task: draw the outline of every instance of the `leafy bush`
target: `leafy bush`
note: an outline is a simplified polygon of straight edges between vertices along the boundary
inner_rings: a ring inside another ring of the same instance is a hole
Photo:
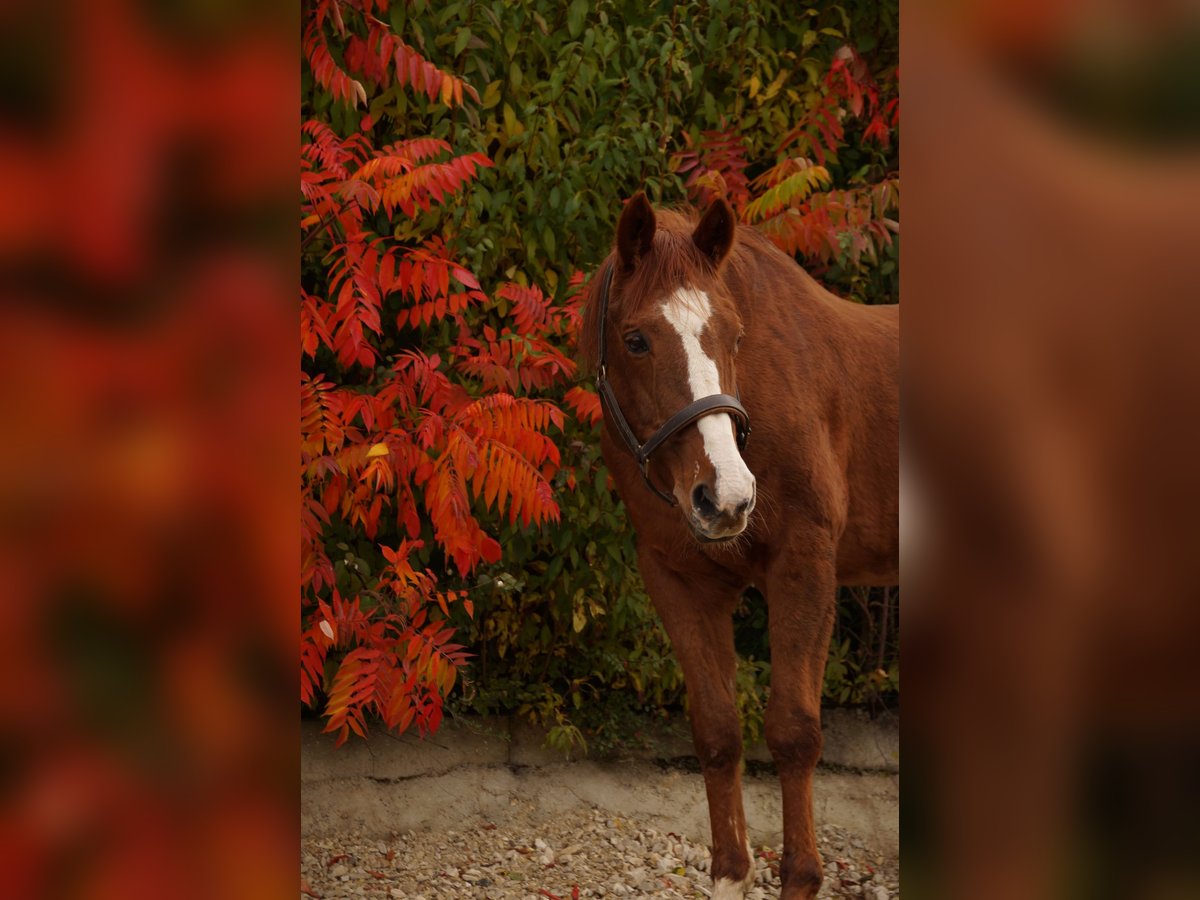
[[[505,283],[491,299],[449,244],[439,210],[459,196],[491,161],[481,153],[454,153],[449,142],[422,134],[397,135],[375,112],[362,116],[343,138],[320,115],[337,122],[348,109],[401,90],[424,91],[426,104],[455,109],[474,89],[428,62],[372,15],[372,4],[318,0],[309,11],[304,40],[310,75],[301,149],[305,264],[301,289],[302,596],[301,702],[312,703],[323,693],[329,731],[364,734],[368,712],[395,729],[436,730],[444,701],[467,657],[446,622],[452,607],[473,613],[473,601],[460,590],[441,586],[436,574],[454,567],[460,577],[501,556],[500,545],[480,521],[503,517],[528,529],[559,518],[549,482],[561,457],[548,432],[564,423],[559,407],[527,393],[570,377],[575,367],[556,345],[569,328],[567,311],[550,309],[541,292]],[[483,324],[485,314],[499,303],[505,307],[496,325]],[[337,48],[329,46],[329,29],[343,39]]]
[[[306,399],[306,649],[326,648],[306,663],[307,700],[362,701],[365,681],[347,676],[339,694],[336,670],[350,646],[374,646],[364,630],[335,647],[321,628],[354,595],[369,618],[409,632],[383,654],[401,662],[413,645],[411,617],[426,609],[425,635],[464,644],[472,655],[420,655],[416,672],[441,659],[416,705],[417,725],[432,726],[456,672],[463,676],[459,707],[526,714],[563,743],[618,741],[632,718],[679,706],[683,680],[637,575],[633,537],[599,456],[594,394],[574,382],[573,341],[582,278],[607,254],[622,198],[644,188],[657,203],[703,203],[714,190],[729,196],[744,221],[762,229],[833,288],[862,302],[894,302],[898,293],[898,81],[895,4],[854,3],[806,7],[776,2],[597,3],[502,0],[445,3],[317,0],[305,29],[306,177],[326,180],[306,185],[304,329],[306,392],[334,401],[318,414]],[[891,696],[897,687],[895,605],[876,592],[862,606],[847,595],[832,652],[826,696],[839,703]],[[770,663],[760,602],[749,597],[738,617],[739,701],[751,734],[760,727]],[[498,432],[454,420],[467,407],[496,416],[527,410],[502,456],[470,455]],[[335,207],[364,203],[356,251]],[[389,273],[389,258],[408,279],[359,290],[364,271]],[[432,477],[445,459],[465,473],[452,491]],[[398,572],[379,546],[401,553],[413,572]],[[373,709],[395,728],[377,682]],[[470,437],[455,448],[451,433]]]

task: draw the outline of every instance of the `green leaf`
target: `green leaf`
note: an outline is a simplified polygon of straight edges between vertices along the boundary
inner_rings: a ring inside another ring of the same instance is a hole
[[[582,33],[586,19],[587,9],[588,5],[587,0],[572,0],[568,9],[567,19],[568,23],[568,32],[571,38],[575,39]]]
[[[461,29],[457,35],[454,47],[454,55],[456,57],[462,53],[473,36],[470,29]]]
[[[521,134],[524,130],[515,113],[511,106],[506,102],[503,107],[503,112],[504,128],[506,136],[510,141]]]
[[[498,103],[501,96],[501,91],[502,83],[499,79],[488,84],[484,91],[481,101],[481,105],[483,109],[490,109]]]

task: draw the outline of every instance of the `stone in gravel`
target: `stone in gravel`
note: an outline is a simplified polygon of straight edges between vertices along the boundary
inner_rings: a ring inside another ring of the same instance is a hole
[[[476,827],[473,820],[460,822],[453,846],[448,841],[448,832],[433,830],[394,839],[381,850],[377,836],[345,833],[306,839],[302,844],[301,874],[313,891],[329,900],[531,900],[545,891],[566,899],[577,884],[581,898],[603,897],[607,900],[700,900],[711,895],[709,850],[701,842],[660,834],[632,818],[615,819],[600,809],[570,810],[551,822],[536,820],[521,808],[507,820]],[[865,900],[899,900],[898,861],[865,847],[861,838],[845,830],[826,825],[816,835],[828,869],[820,900],[861,896]],[[779,882],[768,861],[770,854],[755,854],[755,882],[746,900],[778,900]],[[557,866],[547,869],[539,859],[548,852],[557,858]],[[341,868],[325,867],[330,857],[341,857]],[[396,850],[390,865],[381,859],[390,848]],[[389,874],[383,883],[373,873],[381,869]],[[603,825],[606,820],[618,823],[614,829]]]

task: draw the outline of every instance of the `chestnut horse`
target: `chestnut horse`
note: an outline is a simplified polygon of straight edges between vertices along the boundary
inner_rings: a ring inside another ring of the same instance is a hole
[[[812,817],[812,774],[821,751],[820,700],[837,584],[882,585],[898,583],[899,316],[897,306],[864,306],[835,297],[755,230],[737,226],[730,206],[718,199],[700,219],[653,208],[640,192],[627,205],[618,224],[614,249],[593,278],[582,333],[583,356],[595,369],[604,411],[602,451],[637,533],[639,569],[685,674],[694,742],[705,781],[711,823],[713,898],[742,898],[754,877],[741,794],[741,730],[735,703],[735,652],[731,617],[744,591],[753,584],[767,599],[772,666],[764,733],[783,787],[784,843],[781,873],[784,900],[815,897],[823,877]]]

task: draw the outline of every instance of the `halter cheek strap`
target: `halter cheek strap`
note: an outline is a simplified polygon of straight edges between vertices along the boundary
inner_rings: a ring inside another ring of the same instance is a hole
[[[653,492],[672,506],[678,505],[674,496],[661,490],[650,481],[648,467],[652,453],[679,431],[706,415],[721,412],[730,414],[735,424],[738,450],[743,451],[750,433],[749,417],[738,397],[725,394],[714,394],[696,400],[671,416],[643,443],[639,442],[622,411],[607,377],[606,354],[606,323],[610,289],[616,263],[610,263],[605,272],[601,287],[599,329],[599,359],[596,380],[596,387],[603,407],[624,442],[636,460],[645,483]]]

